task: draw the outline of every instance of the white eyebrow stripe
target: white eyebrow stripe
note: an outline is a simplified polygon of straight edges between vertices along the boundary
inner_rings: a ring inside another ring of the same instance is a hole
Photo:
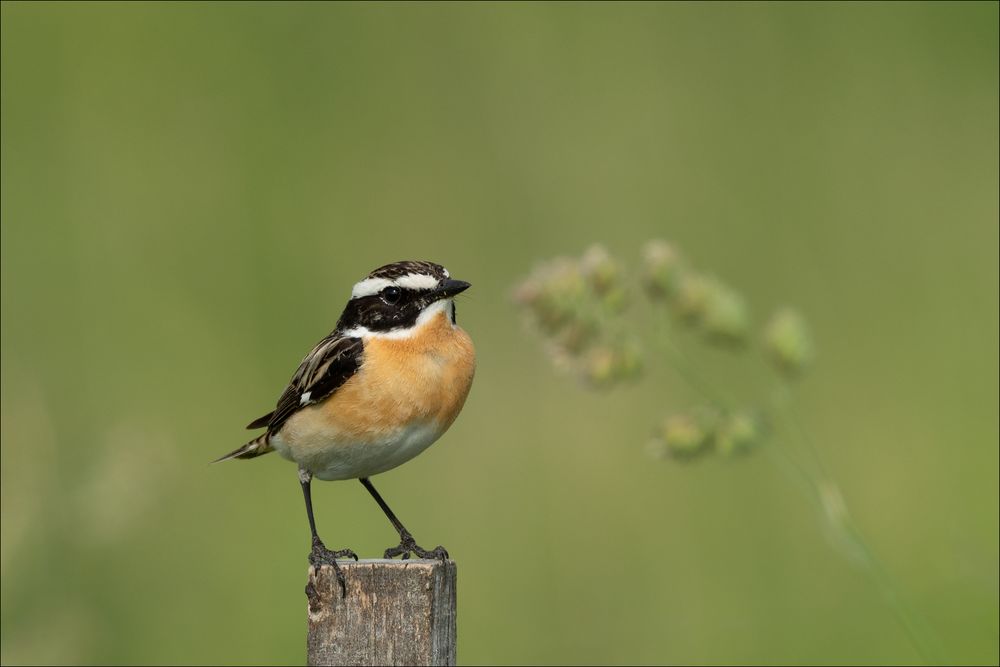
[[[384,278],[370,278],[357,282],[352,289],[352,298],[357,298],[376,294],[386,287],[391,286],[393,282]]]
[[[352,299],[376,294],[386,287],[394,285],[403,288],[420,290],[425,289],[432,289],[438,286],[438,280],[432,276],[424,274],[411,273],[392,280],[384,278],[367,278],[355,284],[352,290]]]
[[[396,279],[395,284],[400,287],[411,289],[434,289],[438,284],[438,280],[432,276],[424,274],[407,274]]]

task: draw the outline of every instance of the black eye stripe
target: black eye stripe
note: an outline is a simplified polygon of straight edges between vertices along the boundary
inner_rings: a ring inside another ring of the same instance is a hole
[[[415,290],[411,288],[400,287],[395,285],[391,285],[382,289],[380,292],[372,296],[379,297],[385,294],[387,290],[394,290],[398,292],[400,297],[400,301],[416,299],[430,291],[428,290]]]
[[[421,312],[434,298],[428,296],[434,288],[415,288],[396,285],[388,285],[376,293],[350,299],[345,307],[337,326],[339,330],[349,330],[359,326],[374,331],[390,331],[413,326]],[[387,289],[399,289],[399,298],[394,301],[385,297]]]
[[[402,297],[402,290],[397,286],[389,286],[380,291],[381,300],[390,305],[395,305],[399,303]]]

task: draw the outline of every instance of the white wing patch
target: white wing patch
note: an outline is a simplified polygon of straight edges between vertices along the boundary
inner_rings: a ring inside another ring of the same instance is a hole
[[[308,403],[311,397],[311,392],[306,391],[302,394],[300,398],[300,405],[304,405]]]

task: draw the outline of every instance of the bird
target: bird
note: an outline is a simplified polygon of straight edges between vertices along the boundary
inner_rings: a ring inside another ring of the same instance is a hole
[[[358,479],[382,510],[400,536],[400,543],[384,551],[384,558],[408,557],[447,559],[449,555],[442,545],[429,550],[420,547],[372,484],[371,478],[405,463],[428,448],[444,434],[463,408],[474,378],[477,357],[470,336],[457,324],[455,297],[471,287],[469,282],[453,279],[442,265],[427,261],[399,261],[379,267],[357,282],[332,332],[317,343],[304,358],[279,398],[274,410],[252,421],[246,428],[267,430],[215,462],[255,458],[273,451],[297,464],[311,535],[310,565],[331,565],[343,591],[347,591],[337,558],[358,558],[353,549],[329,550],[317,532],[310,489],[313,478],[326,481]]]

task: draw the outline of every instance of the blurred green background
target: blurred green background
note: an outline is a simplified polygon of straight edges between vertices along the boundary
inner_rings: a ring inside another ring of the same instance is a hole
[[[378,487],[422,543],[447,545],[460,566],[459,659],[462,663],[918,662],[921,658],[867,576],[829,545],[818,515],[766,456],[686,465],[649,460],[642,447],[659,415],[692,402],[691,392],[654,362],[644,382],[605,394],[591,393],[555,371],[510,304],[510,289],[538,260],[601,242],[628,260],[648,237],[665,237],[744,292],[759,319],[780,303],[796,304],[811,322],[820,355],[798,398],[801,414],[871,545],[952,662],[998,662],[998,4],[41,4],[4,2],[2,20],[2,662],[302,664],[304,657],[307,526],[293,466],[275,456],[217,466],[206,463],[245,441],[244,423],[269,410],[304,352],[332,328],[354,281],[380,264],[404,258],[433,259],[473,284],[458,313],[479,348],[479,370],[467,407],[449,433],[426,454],[378,479]],[[320,484],[314,493],[321,535],[371,558],[395,542],[392,529],[359,484]]]

